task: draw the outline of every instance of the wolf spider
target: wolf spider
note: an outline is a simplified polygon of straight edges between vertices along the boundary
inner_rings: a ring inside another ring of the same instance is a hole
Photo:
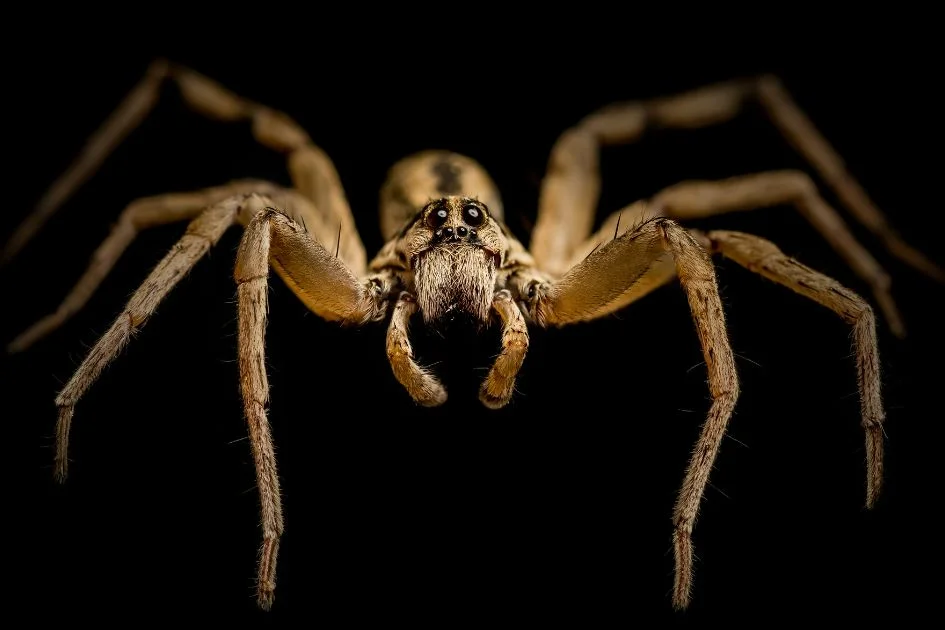
[[[505,226],[502,202],[491,177],[471,158],[444,151],[427,151],[405,158],[392,167],[380,194],[380,225],[386,244],[369,262],[333,162],[288,115],[236,95],[192,70],[159,59],[87,144],[79,157],[53,185],[4,246],[2,260],[12,258],[154,106],[167,79],[176,83],[186,104],[214,120],[250,122],[257,142],[286,155],[292,190],[265,181],[242,180],[199,191],[154,196],[133,201],[93,256],[90,266],[58,309],[15,338],[9,350],[21,351],[62,324],[85,303],[141,229],[188,219],[186,233],[140,286],[55,399],[59,410],[54,474],[61,481],[67,476],[67,442],[76,403],[178,282],[233,224],[245,228],[236,259],[240,385],[256,469],[263,533],[257,584],[258,605],[268,610],[274,598],[277,553],[283,526],[279,481],[267,413],[268,387],[263,350],[270,266],[308,308],[325,319],[352,326],[387,321],[387,354],[395,377],[419,405],[441,405],[448,395],[436,376],[415,361],[407,325],[418,312],[426,326],[436,326],[458,317],[501,327],[501,350],[480,388],[480,401],[492,409],[508,404],[529,343],[528,325],[559,326],[592,320],[614,312],[676,278],[686,294],[705,361],[712,401],[674,508],[675,577],[671,603],[680,610],[689,604],[693,567],[691,532],[711,469],[740,391],[711,256],[717,253],[832,310],[852,327],[866,449],[866,505],[872,508],[881,489],[883,456],[880,374],[873,309],[860,295],[788,256],[767,240],[743,232],[687,230],[677,221],[783,204],[793,205],[866,282],[894,334],[904,330],[889,290],[889,276],[854,237],[806,173],[794,171],[763,172],[717,181],[685,181],[615,212],[592,234],[600,187],[599,152],[602,146],[632,143],[648,128],[697,128],[733,119],[749,102],[758,101],[785,138],[806,158],[858,221],[878,236],[893,255],[941,281],[945,272],[901,239],[777,79],[769,76],[726,82],[665,98],[616,104],[594,112],[563,133],[554,145],[540,191],[538,213],[528,250]]]

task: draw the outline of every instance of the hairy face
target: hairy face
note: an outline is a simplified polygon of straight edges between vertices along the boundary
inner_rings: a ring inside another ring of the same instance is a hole
[[[405,236],[408,258],[412,263],[418,306],[427,324],[444,323],[459,318],[467,318],[482,325],[489,319],[497,272],[509,247],[499,225],[489,216],[487,207],[478,201],[464,197],[447,197],[430,203],[422,211]]]

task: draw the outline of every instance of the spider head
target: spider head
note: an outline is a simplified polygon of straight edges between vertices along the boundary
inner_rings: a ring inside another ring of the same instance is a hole
[[[451,196],[432,201],[425,206],[405,235],[406,253],[414,272],[414,279],[419,308],[427,325],[447,323],[458,318],[471,320],[481,326],[489,321],[498,268],[502,264],[508,245],[500,225],[490,216],[488,208],[476,199],[460,196]]]

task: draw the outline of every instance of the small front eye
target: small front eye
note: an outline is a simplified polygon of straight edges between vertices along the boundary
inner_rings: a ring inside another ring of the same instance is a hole
[[[475,205],[469,204],[463,208],[463,218],[464,222],[473,227],[481,225],[483,222],[485,217],[483,211]]]
[[[448,211],[444,208],[439,208],[428,215],[427,221],[429,226],[434,229],[443,225],[446,221],[448,217]]]

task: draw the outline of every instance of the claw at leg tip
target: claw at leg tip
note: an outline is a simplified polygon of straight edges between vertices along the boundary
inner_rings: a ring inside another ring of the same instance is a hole
[[[259,608],[265,612],[270,612],[272,605],[272,598],[268,597],[260,596],[257,601]]]
[[[274,601],[274,589],[260,589],[257,594],[257,604],[260,609],[266,612],[270,612]]]

